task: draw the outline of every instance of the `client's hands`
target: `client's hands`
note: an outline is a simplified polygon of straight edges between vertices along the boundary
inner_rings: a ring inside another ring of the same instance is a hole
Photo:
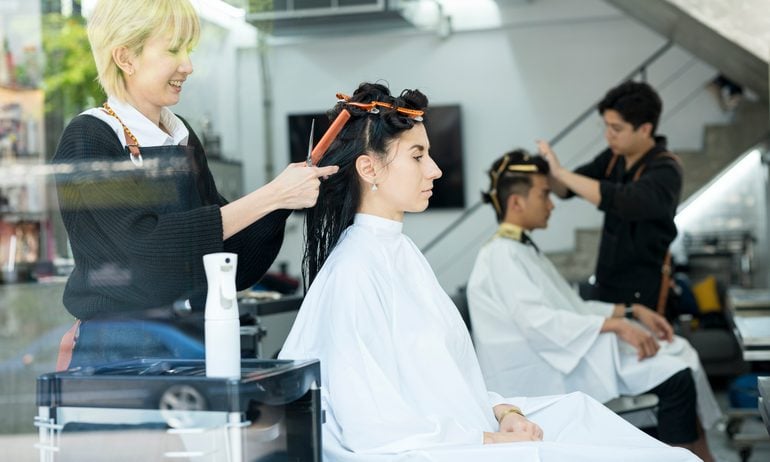
[[[512,406],[500,405],[495,407],[496,417],[501,415],[498,432],[484,432],[484,444],[490,444],[514,442],[525,441],[541,441],[543,438],[543,431],[538,425],[516,412],[501,412],[501,409],[506,409]]]
[[[320,182],[319,178],[325,177],[334,174],[340,169],[336,166],[316,167],[308,167],[304,162],[289,164],[285,170],[273,180],[269,184],[279,204],[279,208],[288,209],[301,209],[314,206],[317,200],[319,192]]]
[[[647,331],[633,324],[622,319],[618,319],[619,328],[615,331],[619,338],[633,346],[637,351],[639,360],[654,356],[658,351],[660,347],[654,337]]]
[[[524,417],[518,416],[521,422],[515,426],[516,428],[509,431],[502,431],[503,424],[501,422],[501,431],[497,432],[484,432],[484,444],[493,444],[528,441],[542,441],[543,437],[543,430],[536,424],[529,421]],[[516,419],[513,417],[506,417],[503,421]]]
[[[671,342],[673,339],[673,328],[664,317],[646,306],[639,304],[634,304],[633,306],[634,316],[637,320],[655,334],[658,339],[665,340]]]
[[[516,413],[509,413],[504,415],[499,426],[499,432],[504,433],[515,433],[526,437],[522,440],[527,440],[538,441],[543,439],[543,431],[537,424]]]

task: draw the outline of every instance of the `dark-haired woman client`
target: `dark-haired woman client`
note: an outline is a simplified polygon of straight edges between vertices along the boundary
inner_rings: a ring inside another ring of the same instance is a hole
[[[322,183],[317,204],[308,211],[305,271],[311,286],[279,357],[286,358],[320,358],[322,370],[322,397],[326,415],[323,450],[326,461],[564,461],[698,461],[689,451],[664,445],[629,424],[592,399],[580,393],[536,398],[506,398],[487,392],[470,338],[457,310],[439,284],[426,260],[410,239],[401,232],[404,213],[425,211],[440,171],[430,154],[430,143],[421,120],[428,101],[418,90],[406,90],[394,98],[382,84],[362,84],[350,98],[343,97],[329,113],[333,119],[344,109],[353,115],[319,165],[339,165],[340,172]]]

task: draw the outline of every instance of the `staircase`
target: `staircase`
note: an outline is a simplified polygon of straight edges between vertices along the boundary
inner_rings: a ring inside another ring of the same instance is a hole
[[[704,186],[734,161],[736,157],[764,138],[770,136],[770,129],[768,122],[769,109],[766,101],[753,101],[743,100],[736,109],[733,120],[731,124],[709,125],[704,127],[703,151],[676,151],[683,164],[684,174],[684,184],[680,204]],[[574,250],[549,253],[548,256],[562,275],[569,281],[575,283],[587,280],[594,272],[601,234],[599,229],[577,229]]]
[[[770,37],[770,20],[767,0],[604,0],[649,27],[714,67],[734,81],[753,90],[763,101],[768,99],[768,65],[770,50],[766,47]]]
[[[693,151],[677,152],[682,161],[685,174],[683,189],[680,202],[683,202],[728,166],[736,157],[767,136],[770,132],[768,128],[768,107],[766,103],[762,102],[743,101],[736,110],[733,122],[727,125],[711,125],[704,128],[703,151]]]
[[[556,268],[567,281],[574,283],[585,281],[593,274],[596,264],[601,234],[601,229],[577,229],[575,232],[575,246],[574,250],[549,253],[547,255]]]

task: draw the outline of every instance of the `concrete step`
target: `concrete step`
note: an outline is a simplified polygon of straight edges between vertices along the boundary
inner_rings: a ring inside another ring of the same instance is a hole
[[[587,280],[593,273],[595,268],[601,234],[601,230],[597,228],[592,229],[580,229],[576,230],[575,250],[549,253],[547,255],[556,268],[569,282],[581,282]]]
[[[601,237],[601,228],[578,228],[575,233],[576,238],[575,243],[576,249],[580,251],[594,252],[598,252],[599,245]]]
[[[768,126],[768,107],[766,103],[746,100],[742,102],[736,110],[733,123],[726,125],[709,125],[704,128],[704,149],[700,152],[676,152],[682,160],[684,169],[684,183],[681,200],[686,199],[710,181],[734,161],[736,157],[770,134]]]

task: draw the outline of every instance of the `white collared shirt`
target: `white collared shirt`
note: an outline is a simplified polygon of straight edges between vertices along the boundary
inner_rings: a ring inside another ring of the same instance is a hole
[[[114,97],[108,97],[108,104],[136,138],[140,146],[188,145],[189,131],[183,122],[169,109],[165,107],[161,109],[160,121],[172,134],[167,134],[130,104],[121,101]],[[117,135],[124,147],[128,145],[123,127],[117,119],[109,114],[102,108],[93,108],[85,111],[81,114],[93,116],[108,123]]]

